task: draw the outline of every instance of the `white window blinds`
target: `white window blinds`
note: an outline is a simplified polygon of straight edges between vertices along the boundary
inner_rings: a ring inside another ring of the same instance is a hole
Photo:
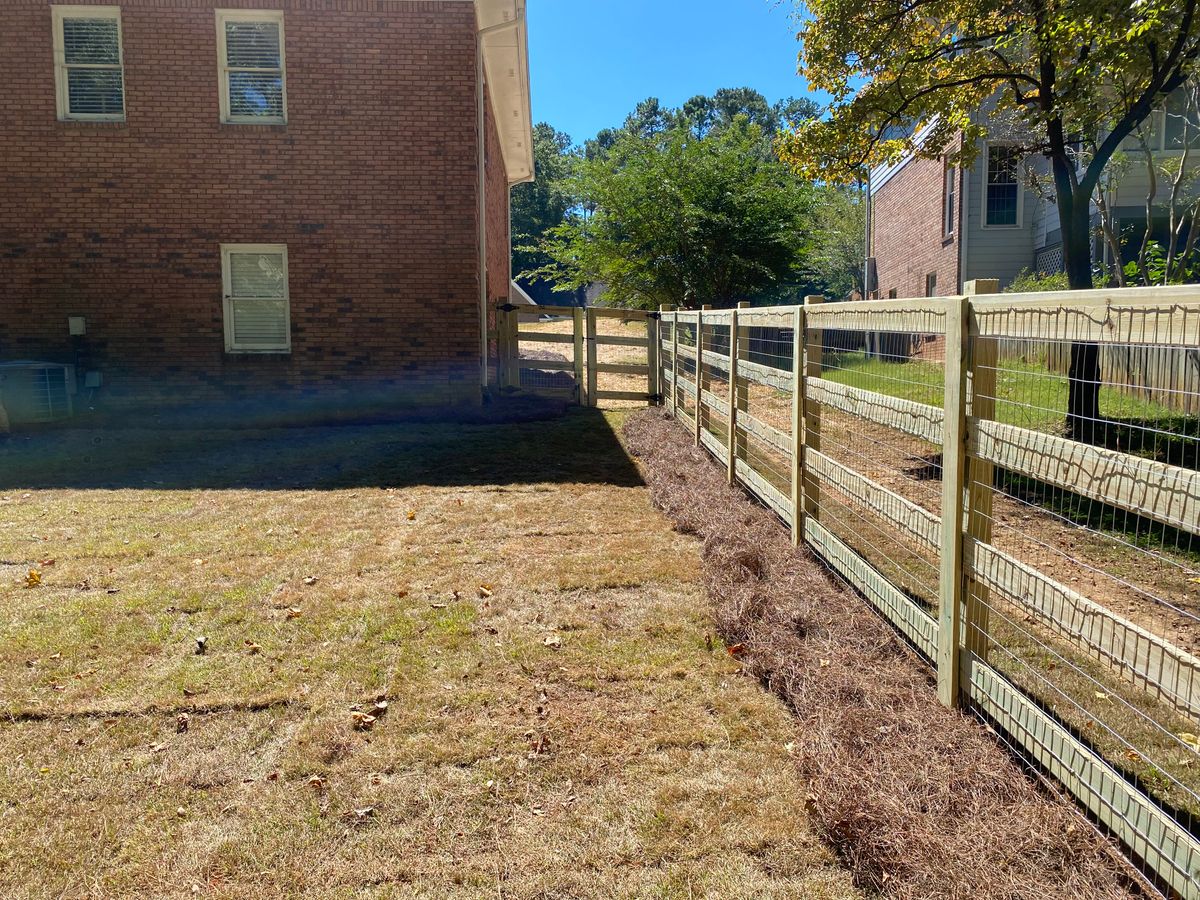
[[[282,245],[227,245],[222,248],[225,300],[225,326],[227,351],[287,351],[290,347],[290,307],[286,247]]]
[[[219,62],[221,73],[221,109],[223,121],[246,123],[283,123],[286,119],[286,98],[283,20],[281,12],[218,12]]]
[[[54,7],[54,18],[58,111],[60,119],[124,120],[125,111],[121,26],[119,10],[107,7]]]

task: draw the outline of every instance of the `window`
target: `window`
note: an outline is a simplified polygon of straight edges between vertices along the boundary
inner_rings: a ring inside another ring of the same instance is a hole
[[[1145,149],[1158,153],[1179,152],[1189,145],[1196,146],[1198,126],[1196,114],[1189,106],[1189,97],[1183,89],[1168,96],[1164,105],[1151,113],[1142,124],[1121,143],[1122,149],[1135,152]]]
[[[937,272],[927,273],[925,280],[925,297],[933,297],[937,296]]]
[[[943,237],[948,238],[954,234],[956,191],[956,169],[947,161],[944,168],[943,203]]]
[[[286,95],[283,12],[274,11],[217,10],[221,122],[228,123],[282,124],[286,122]]]
[[[985,165],[986,179],[984,187],[984,227],[1020,227],[1022,212],[1022,193],[1019,181],[1020,152],[1016,148],[1002,145],[987,145],[985,152]]]
[[[119,8],[114,7],[54,6],[53,16],[57,109],[59,120],[123,121],[125,117],[121,24]]]
[[[290,350],[290,307],[288,281],[287,249],[285,245],[239,245],[222,245],[225,338],[227,352],[286,352]]]

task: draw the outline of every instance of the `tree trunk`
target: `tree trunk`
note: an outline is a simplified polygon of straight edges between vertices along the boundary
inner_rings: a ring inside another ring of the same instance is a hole
[[[1099,345],[1092,343],[1072,343],[1068,376],[1067,433],[1074,440],[1089,443],[1094,443],[1100,422],[1099,395],[1101,377]],[[1091,289],[1092,285],[1092,270],[1089,198],[1070,195],[1063,197],[1060,191],[1059,207],[1063,238],[1064,262],[1070,290]]]

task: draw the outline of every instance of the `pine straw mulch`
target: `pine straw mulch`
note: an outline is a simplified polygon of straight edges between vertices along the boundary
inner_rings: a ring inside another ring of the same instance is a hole
[[[703,539],[704,576],[718,629],[727,646],[737,650],[746,673],[759,679],[791,707],[799,721],[793,754],[809,784],[808,812],[826,840],[844,860],[861,888],[892,898],[960,898],[1008,900],[1053,898],[1109,898],[1143,896],[1123,859],[1080,816],[1073,806],[1032,781],[977,721],[939,705],[932,676],[867,604],[835,581],[809,552],[793,550],[789,534],[773,515],[725,483],[724,472],[665,414],[652,410],[632,416],[624,429],[628,446],[640,462],[655,501],[682,531]]]

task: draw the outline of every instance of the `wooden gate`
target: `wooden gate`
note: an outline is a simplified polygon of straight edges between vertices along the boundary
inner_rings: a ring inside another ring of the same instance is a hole
[[[508,304],[497,308],[497,378],[500,389],[564,398],[580,405],[597,406],[602,402],[618,401],[651,404],[658,402],[661,394],[658,383],[659,314],[645,311],[596,307],[516,306]]]

